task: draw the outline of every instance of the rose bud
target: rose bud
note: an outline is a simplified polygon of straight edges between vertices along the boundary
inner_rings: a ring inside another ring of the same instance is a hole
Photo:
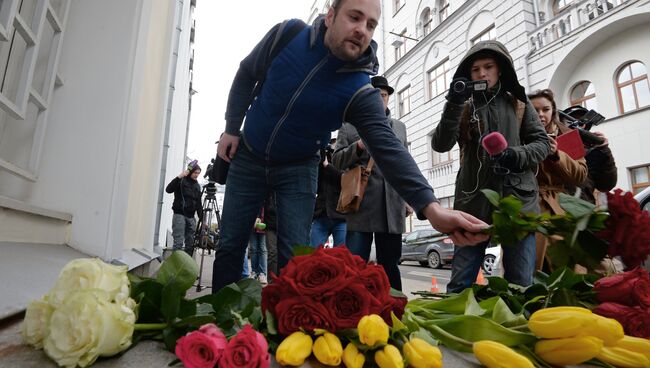
[[[529,359],[503,344],[493,341],[487,340],[483,340],[474,343],[472,348],[474,354],[481,363],[488,368],[504,368],[508,367],[527,368],[534,368],[534,366]]]
[[[309,356],[312,350],[312,338],[308,335],[300,331],[297,331],[285,338],[278,347],[276,353],[276,360],[282,365],[297,366],[301,366]]]
[[[560,366],[571,365],[577,365],[594,358],[599,354],[603,346],[603,341],[593,336],[583,336],[581,337],[576,337],[547,340],[542,340],[536,343],[535,348],[535,353],[546,362],[551,364]]]
[[[362,368],[365,362],[365,358],[364,354],[360,353],[357,347],[354,343],[348,343],[346,347],[343,352],[342,359],[344,365],[348,368]]]
[[[312,350],[318,361],[326,365],[333,366],[338,366],[340,365],[343,352],[342,344],[337,336],[328,332],[326,332],[317,338],[314,343]]]
[[[529,329],[536,335],[543,338],[564,338],[577,336],[583,332],[584,328],[594,322],[594,315],[588,309],[576,307],[553,307],[539,310],[532,314],[529,320],[528,325]]]
[[[417,368],[442,368],[442,354],[438,347],[432,345],[420,338],[412,338],[404,345],[403,350],[405,356],[410,366]]]
[[[615,347],[617,346],[609,347],[605,346],[597,356],[598,359],[617,367],[630,368],[642,368],[650,366],[650,360],[644,354],[626,349],[621,347]]]
[[[228,343],[227,338],[215,324],[207,324],[202,326],[199,330],[191,332],[182,337],[176,342],[175,353],[186,368],[195,368],[214,367],[219,362],[220,358]]]
[[[362,343],[369,346],[373,346],[378,343],[383,344],[387,343],[389,335],[389,327],[383,319],[378,314],[371,314],[361,318],[358,324],[359,341]]]
[[[403,368],[404,364],[403,359],[398,349],[393,345],[388,344],[381,350],[375,351],[375,363],[381,368]]]
[[[650,307],[650,277],[645,269],[638,267],[631,271],[626,272],[599,279],[595,282],[593,290],[597,293],[597,299],[601,302],[614,302],[630,306],[639,305]]]

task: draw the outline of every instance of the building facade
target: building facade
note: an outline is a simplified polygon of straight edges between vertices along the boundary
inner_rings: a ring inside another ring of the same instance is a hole
[[[559,109],[579,104],[599,112],[608,119],[593,129],[603,132],[607,136],[618,167],[618,188],[637,192],[650,185],[650,146],[645,143],[650,137],[650,93],[647,70],[650,65],[650,51],[645,40],[650,36],[650,2],[635,0],[507,0],[500,2],[484,0],[384,0],[382,6],[382,19],[374,37],[382,51],[379,56],[382,72],[396,89],[390,102],[394,117],[406,123],[411,153],[444,205],[453,206],[454,184],[459,162],[458,145],[449,152],[439,153],[432,150],[430,143],[431,134],[440,120],[451,78],[460,61],[470,47],[479,40],[495,39],[503,43],[511,53],[519,80],[528,91],[550,87],[555,93]],[[325,9],[326,1],[315,1],[310,14],[316,9]],[[415,220],[415,227],[429,225]]]
[[[5,282],[0,293],[11,296],[0,305],[0,317],[24,308],[24,301],[42,296],[65,262],[80,256],[96,256],[110,262],[126,264],[132,269],[157,257],[153,244],[164,243],[171,220],[171,198],[161,196],[165,184],[181,170],[185,159],[190,103],[194,0],[94,0],[80,1],[58,0],[5,0],[0,3],[0,65],[2,80],[0,95],[0,245],[3,250],[0,272]]]

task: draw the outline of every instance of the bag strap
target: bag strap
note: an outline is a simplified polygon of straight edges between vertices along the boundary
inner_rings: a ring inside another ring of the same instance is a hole
[[[364,174],[369,176],[370,175],[374,165],[374,159],[371,157],[369,160],[364,172]]]

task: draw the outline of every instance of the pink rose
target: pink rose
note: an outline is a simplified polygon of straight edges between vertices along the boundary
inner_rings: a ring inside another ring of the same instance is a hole
[[[191,332],[179,339],[176,344],[175,351],[176,356],[181,360],[185,367],[190,368],[211,368],[216,366],[222,356],[222,354],[228,343],[225,336],[215,324],[206,324],[196,331]]]
[[[270,368],[270,356],[268,352],[268,343],[262,334],[254,330],[251,325],[247,325],[231,339],[223,353],[220,363],[221,367],[235,368],[240,367]]]

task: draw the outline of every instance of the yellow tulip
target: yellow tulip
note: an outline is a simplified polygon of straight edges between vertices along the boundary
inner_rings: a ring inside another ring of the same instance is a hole
[[[387,343],[389,335],[389,327],[379,315],[373,314],[362,317],[358,324],[359,341],[362,343],[369,346],[373,346],[378,343],[385,344]]]
[[[343,351],[342,360],[344,364],[347,368],[362,368],[365,362],[365,358],[364,354],[360,353],[357,347],[354,343],[349,343]]]
[[[623,348],[627,350],[643,354],[646,358],[650,360],[650,340],[648,339],[630,336],[625,335],[622,339],[616,342],[615,347]]]
[[[611,346],[624,337],[624,330],[621,324],[614,319],[601,316],[594,314],[594,322],[586,326],[581,335],[593,336],[603,340],[605,346]]]
[[[488,368],[510,368],[514,367],[521,368],[534,368],[534,366],[529,359],[503,344],[493,341],[487,340],[484,340],[473,343],[473,353],[481,363]]]
[[[333,366],[338,366],[340,365],[343,352],[342,344],[337,336],[328,332],[326,332],[317,338],[313,345],[313,352],[318,361],[326,365]]]
[[[394,346],[389,344],[382,349],[375,352],[375,363],[381,368],[404,368],[404,363],[402,357],[398,349]]]
[[[296,366],[301,366],[309,356],[312,350],[312,338],[308,335],[300,331],[297,331],[285,338],[278,347],[276,353],[276,359],[281,365]]]
[[[604,346],[597,358],[601,360],[617,367],[628,368],[639,368],[650,367],[650,360],[644,354],[626,349],[621,347],[610,347]]]
[[[595,357],[599,354],[603,346],[603,341],[593,336],[582,336],[569,338],[548,340],[542,340],[536,343],[535,348],[535,353],[541,358],[548,363],[561,366],[568,365],[576,365],[582,363]]]
[[[554,307],[539,310],[532,314],[529,320],[528,325],[529,329],[536,335],[543,338],[565,338],[577,336],[581,334],[587,326],[593,324],[595,319],[593,313],[588,309],[576,307]]]
[[[420,338],[413,338],[403,346],[403,351],[409,365],[415,368],[442,368],[442,354],[438,347],[432,345]]]

